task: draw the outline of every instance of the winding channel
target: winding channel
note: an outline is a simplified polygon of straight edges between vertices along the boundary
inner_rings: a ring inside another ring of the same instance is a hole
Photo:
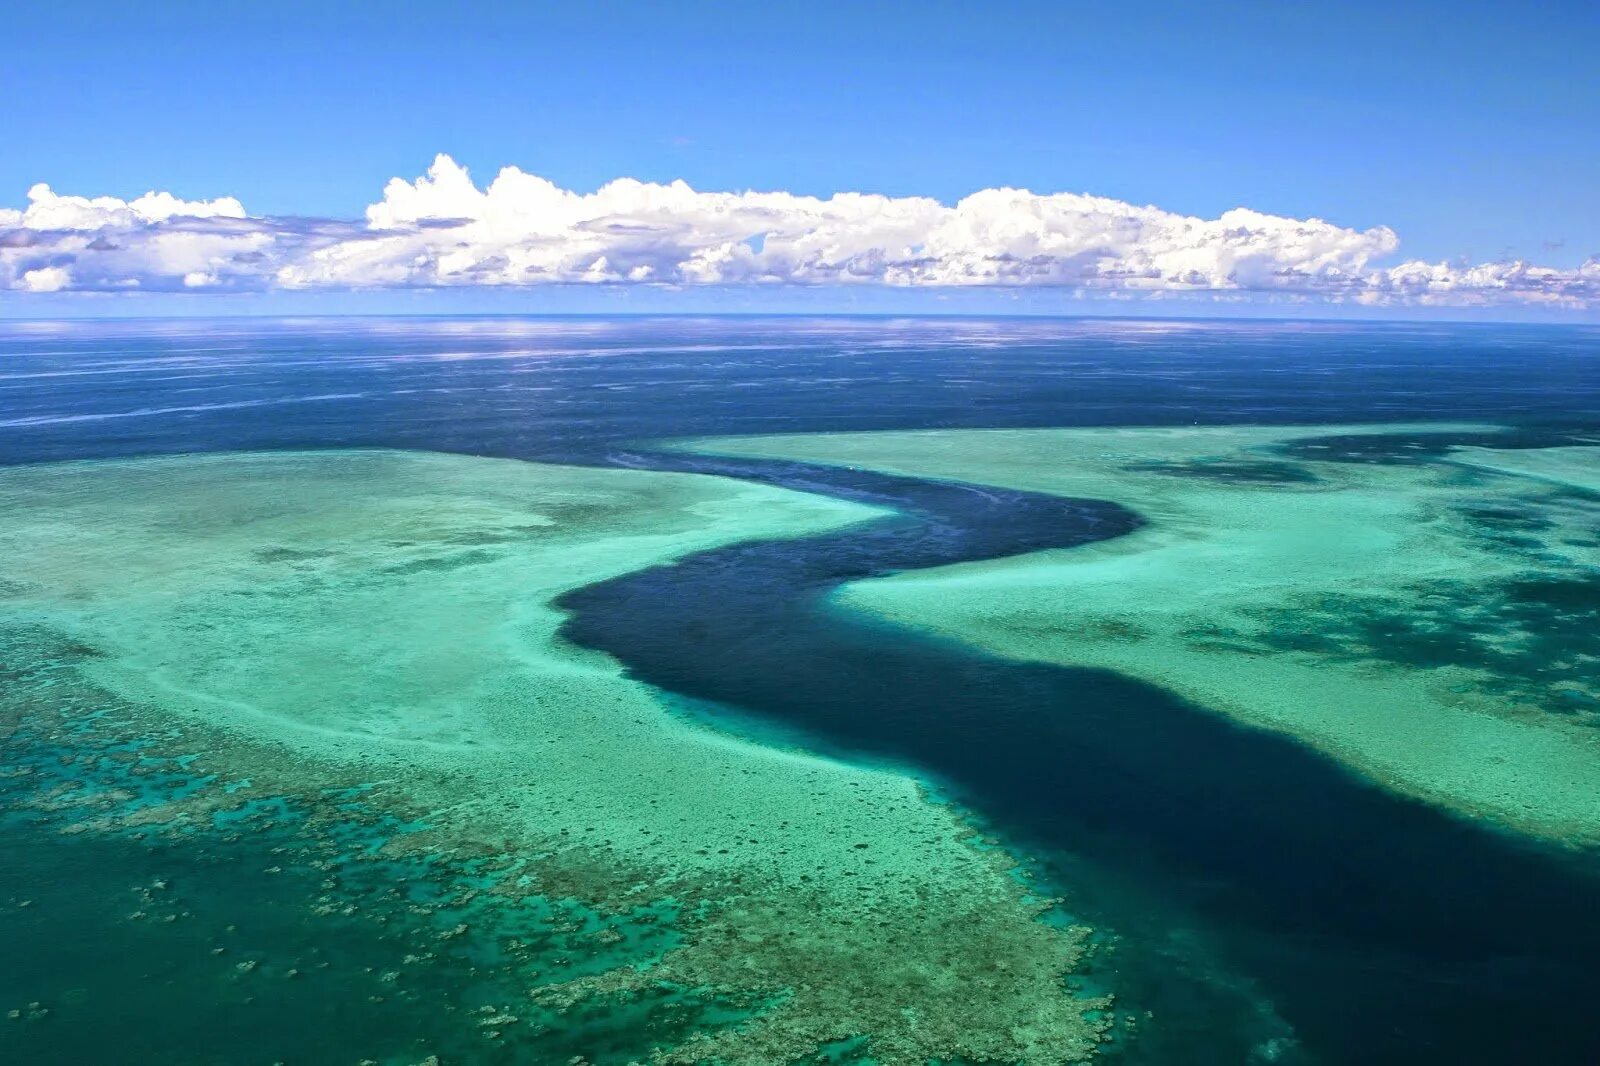
[[[1153,686],[1112,673],[1009,661],[845,611],[828,600],[844,582],[901,571],[1076,545],[1128,533],[1142,520],[1116,504],[801,464],[639,450],[595,455],[590,462],[721,475],[891,507],[897,514],[832,534],[723,547],[566,594],[567,638],[615,656],[640,680],[687,697],[721,703],[804,732],[838,751],[913,764],[1027,850],[1101,871],[1085,902],[1089,920],[1130,928],[1157,907],[1170,923],[1194,923],[1290,1024],[1312,1062],[1600,1062],[1600,1030],[1592,1011],[1600,990],[1600,877],[1587,857],[1535,844],[1383,791],[1291,740],[1235,724]],[[1130,1059],[1194,1062],[1244,1062],[1199,1005],[1162,1036],[1133,1044]]]
[[[1139,518],[1115,505],[796,464],[611,449],[618,441],[693,435],[964,426],[1459,419],[1600,420],[1592,334],[1527,328],[1228,327],[1124,344],[1100,325],[1007,324],[1000,347],[977,347],[958,327],[919,328],[886,350],[882,322],[796,334],[794,326],[610,322],[568,343],[584,355],[509,359],[539,324],[370,324],[105,328],[0,333],[11,406],[31,424],[0,430],[6,463],[224,449],[388,446],[717,474],[885,505],[898,515],[819,537],[729,546],[569,593],[567,637],[613,655],[645,682],[802,730],[815,746],[913,765],[1060,877],[1075,911],[1126,939],[1112,954],[1117,990],[1158,1015],[1126,1052],[1135,1061],[1232,1066],[1251,1060],[1232,1023],[1182,975],[1162,985],[1169,941],[1191,932],[1285,1016],[1315,1063],[1600,1063],[1600,878],[1587,858],[1528,842],[1378,790],[1307,749],[1115,674],[1010,661],[840,609],[828,597],[843,583],[882,574],[1086,543],[1132,530]],[[663,357],[663,344],[764,344],[759,359],[743,348]],[[339,394],[353,398],[287,406],[228,406],[232,400]],[[212,409],[142,417],[118,414],[194,405],[191,389],[204,388]],[[543,346],[577,327],[561,321],[538,335]],[[434,361],[468,347],[493,358]]]

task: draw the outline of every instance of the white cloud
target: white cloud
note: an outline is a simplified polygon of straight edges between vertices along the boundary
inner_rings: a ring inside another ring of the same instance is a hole
[[[149,192],[131,202],[109,197],[90,198],[56,195],[47,184],[39,183],[28,191],[29,206],[18,215],[18,225],[38,230],[94,230],[109,226],[127,227],[151,222],[164,222],[175,217],[206,218],[222,217],[244,219],[247,213],[237,199],[226,197],[208,201],[183,201],[166,192]]]
[[[263,219],[249,216],[240,202],[230,196],[208,201],[185,201],[165,192],[149,192],[133,200],[58,195],[43,183],[28,190],[28,206],[21,210],[0,210],[0,287],[32,291],[155,291],[177,289],[258,289],[270,286],[278,269],[314,245],[352,235],[359,228],[352,224],[300,219]]]
[[[19,280],[19,287],[28,292],[56,292],[68,287],[72,280],[70,272],[63,267],[41,267],[23,273]]]
[[[518,286],[556,283],[735,285],[1045,286],[1117,294],[1205,294],[1393,304],[1540,304],[1587,307],[1600,303],[1600,259],[1566,271],[1515,262],[1472,266],[1410,262],[1383,268],[1400,243],[1387,226],[1358,231],[1316,219],[1293,219],[1237,208],[1210,220],[1078,193],[1040,194],[1006,188],[980,190],[951,206],[928,198],[842,193],[823,199],[780,192],[700,193],[680,181],[664,185],[621,179],[583,195],[509,166],[483,189],[453,159],[440,155],[423,178],[390,181],[362,223],[249,216],[237,200],[184,201],[154,192],[130,201],[57,195],[44,185],[33,187],[25,210],[0,211],[0,288],[112,290]]]

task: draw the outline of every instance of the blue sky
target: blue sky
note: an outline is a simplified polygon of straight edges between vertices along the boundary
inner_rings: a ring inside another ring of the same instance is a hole
[[[23,208],[28,187],[46,181],[57,193],[130,198],[154,188],[190,201],[235,196],[251,214],[359,219],[390,177],[417,178],[441,152],[468,168],[481,185],[507,164],[584,193],[622,176],[663,183],[682,178],[697,190],[775,190],[820,197],[847,190],[954,202],[979,189],[1011,185],[1039,193],[1084,192],[1210,220],[1231,208],[1398,233],[1399,259],[1480,263],[1511,258],[1572,270],[1600,251],[1600,4],[1229,4],[1104,3],[896,4],[270,4],[239,11],[214,3],[62,3],[20,5],[7,13],[0,207]]]

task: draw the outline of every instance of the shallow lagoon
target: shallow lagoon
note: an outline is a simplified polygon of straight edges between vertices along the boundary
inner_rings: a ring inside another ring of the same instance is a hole
[[[717,793],[756,803],[734,768],[794,764],[907,790],[903,811],[860,823],[888,842],[903,815],[931,819],[980,887],[1005,870],[1002,919],[1029,893],[1068,896],[1049,922],[1094,926],[1093,946],[1016,923],[1029,957],[1075,971],[1069,995],[1117,994],[1112,1054],[1134,1063],[1595,1061],[1596,888],[1585,853],[1371,783],[1283,733],[1233,728],[1235,718],[1124,674],[1020,659],[842,604],[835,588],[889,589],[878,577],[1073,544],[1072,555],[1138,524],[1126,508],[761,460],[713,461],[649,444],[666,438],[945,427],[1288,425],[1323,432],[1379,420],[1514,422],[1519,430],[1461,437],[1452,460],[1466,477],[1495,477],[1480,460],[1536,461],[1551,495],[1530,497],[1536,516],[1497,504],[1437,524],[1453,536],[1471,526],[1485,556],[1535,558],[1582,529],[1582,500],[1567,499],[1600,423],[1599,333],[1578,329],[1025,321],[588,319],[68,325],[0,328],[0,461],[15,464],[233,450],[360,449],[710,472],[807,495],[709,494],[668,540],[566,564],[530,548],[576,542],[492,489],[505,470],[442,463],[420,488],[378,478],[379,495],[421,505],[403,515],[343,486],[306,495],[340,520],[321,533],[362,547],[343,559],[244,535],[272,509],[228,502],[249,525],[204,527],[220,567],[181,555],[187,590],[163,607],[147,561],[104,555],[99,593],[63,582],[71,609],[8,631],[8,688],[41,728],[8,731],[0,829],[8,854],[0,933],[29,959],[0,973],[0,1039],[42,1061],[78,1062],[111,1043],[199,1061],[257,1060],[247,1049],[387,1061],[628,1061],[745,1027],[761,1046],[811,1046],[826,1032],[871,1028],[835,1004],[797,1033],[763,980],[683,988],[726,952],[681,952],[664,988],[603,987],[624,968],[659,965],[709,924],[649,886],[606,908],[583,905],[635,884],[609,863],[566,872],[536,856],[543,889],[512,861],[545,811],[496,811],[512,768],[536,790],[541,777],[481,712],[471,679],[498,676],[525,703],[529,677],[623,697],[656,742],[695,736],[727,758],[707,765]],[[1456,660],[1489,652],[1482,632],[1510,627],[1583,648],[1586,592],[1548,582],[1485,601],[1464,631],[1460,595],[1439,595],[1425,617],[1408,600],[1352,633],[1350,604],[1323,605],[1337,648],[1284,647],[1285,627],[1243,619],[1280,654],[1363,659],[1374,644]],[[1364,433],[1264,457],[1206,453],[1198,471],[1146,460],[1139,479],[1285,486],[1307,461],[1381,467],[1441,459],[1436,439]],[[766,898],[770,873],[729,886],[722,875],[766,851],[729,825],[725,844],[689,859],[704,899]],[[853,960],[906,960],[863,979],[876,989],[908,988],[927,969],[859,923],[841,940]],[[207,733],[206,716],[264,727],[280,740],[248,751]],[[1539,685],[1517,672],[1554,648],[1496,648],[1505,695]],[[298,630],[335,635],[364,627],[374,639],[324,662]],[[353,773],[418,754],[476,774]],[[271,573],[292,593],[260,610],[238,592]],[[124,643],[117,658],[59,629],[72,618]],[[450,521],[422,537],[375,538],[430,512]],[[513,476],[525,498],[562,481],[538,467]],[[227,630],[278,614],[251,647],[230,644]],[[676,496],[609,484],[648,512]],[[488,582],[523,563],[545,576],[510,589]],[[305,790],[313,767],[367,787]],[[139,661],[156,631],[183,634],[160,660]],[[252,480],[244,497],[282,497],[283,477]],[[848,1038],[822,1048],[828,1060],[871,1057]],[[186,537],[177,527],[137,538],[166,552]],[[618,750],[603,730],[586,761],[606,765]],[[410,600],[442,606],[432,627],[401,608]],[[881,520],[818,497],[903,511]],[[1572,657],[1558,684],[1580,689],[1585,660]],[[246,778],[217,760],[228,752],[260,771]],[[793,973],[796,959],[756,960],[759,970]],[[512,602],[533,624],[495,623]],[[282,777],[270,754],[301,746]],[[468,654],[438,655],[447,634]]]
[[[567,929],[551,950],[480,967],[513,993],[477,1012],[487,1053],[553,1054],[543,1043],[573,1046],[569,1011],[678,1000],[678,1022],[646,1025],[631,1053],[666,1061],[788,1062],[854,1037],[885,1064],[951,1057],[1065,1062],[1085,1057],[1099,1041],[1101,1002],[1075,997],[1064,984],[1084,950],[1083,930],[1038,919],[1051,903],[1030,896],[1003,853],[977,847],[956,811],[927,799],[912,778],[746,742],[691,724],[611,662],[560,639],[557,593],[726,541],[812,534],[877,515],[867,507],[698,475],[583,469],[420,453],[327,451],[45,465],[0,471],[0,551],[7,657],[16,672],[4,701],[14,749],[55,742],[20,768],[19,779],[42,778],[23,806],[63,816],[73,832],[120,838],[132,830],[219,847],[262,810],[293,818],[314,835],[376,823],[372,862],[445,860],[475,892],[447,889],[460,922],[416,939],[477,942],[494,926]],[[127,776],[174,759],[188,782],[159,796],[45,767],[64,747],[101,774],[118,763]],[[189,919],[163,879],[139,890],[132,921]],[[439,983],[437,951],[415,946],[390,983]],[[240,960],[220,935],[219,974],[261,981],[253,955]],[[390,895],[375,922],[414,921],[416,900]],[[83,996],[49,1006],[67,1024],[96,1005]],[[330,884],[318,907],[342,914],[341,884]],[[313,963],[298,959],[270,976],[297,980]],[[344,869],[359,859],[341,851],[320,861]],[[17,1020],[38,1032],[52,1023],[43,1013]]]
[[[846,586],[838,602],[1010,657],[1111,670],[1159,684],[1224,714],[1291,734],[1397,790],[1556,840],[1590,844],[1600,834],[1600,634],[1600,500],[1586,491],[1600,467],[1594,448],[1466,449],[1397,463],[1321,460],[1319,437],[1420,435],[1423,444],[1484,435],[1485,427],[1430,425],[967,431],[714,440],[700,445],[717,453],[819,462],[1118,502],[1149,520],[1138,532],[1089,546],[922,571]]]

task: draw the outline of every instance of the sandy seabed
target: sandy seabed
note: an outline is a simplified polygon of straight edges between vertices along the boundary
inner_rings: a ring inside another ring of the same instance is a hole
[[[1497,448],[1480,443],[1491,426],[1412,425],[910,431],[707,439],[685,446],[710,453],[807,461],[1117,502],[1141,514],[1148,524],[1131,535],[1087,546],[903,574],[848,585],[835,598],[841,609],[863,611],[1016,659],[1110,669],[1160,685],[1219,713],[1291,735],[1389,788],[1544,839],[1587,845],[1600,837],[1600,629],[1600,447]],[[1334,440],[1393,437],[1389,454],[1345,454]],[[1472,447],[1447,448],[1450,439],[1473,440]]]
[[[179,765],[192,783],[161,798],[88,788],[53,770],[46,805],[70,833],[211,833],[268,804],[298,805],[309,833],[354,811],[392,827],[375,859],[445,856],[476,871],[484,899],[539,915],[580,908],[597,940],[586,951],[571,943],[527,975],[528,1002],[486,1022],[484,1040],[505,1040],[528,1010],[547,1017],[676,989],[734,1005],[719,1021],[665,1034],[649,1053],[658,1062],[787,1062],[853,1041],[881,1063],[922,1063],[933,1057],[1040,1063],[1083,1060],[1105,1039],[1107,1000],[1072,994],[1067,981],[1084,956],[1087,930],[1047,918],[1052,901],[1033,896],[1006,853],[981,844],[963,817],[907,776],[755,743],[696,725],[608,658],[566,644],[554,598],[583,585],[736,540],[804,535],[875,517],[866,507],[718,478],[379,450],[228,454],[44,465],[0,469],[0,630],[11,680],[0,699],[10,748],[36,741],[119,755],[130,766]],[[670,932],[635,936],[618,917],[632,915]]]

